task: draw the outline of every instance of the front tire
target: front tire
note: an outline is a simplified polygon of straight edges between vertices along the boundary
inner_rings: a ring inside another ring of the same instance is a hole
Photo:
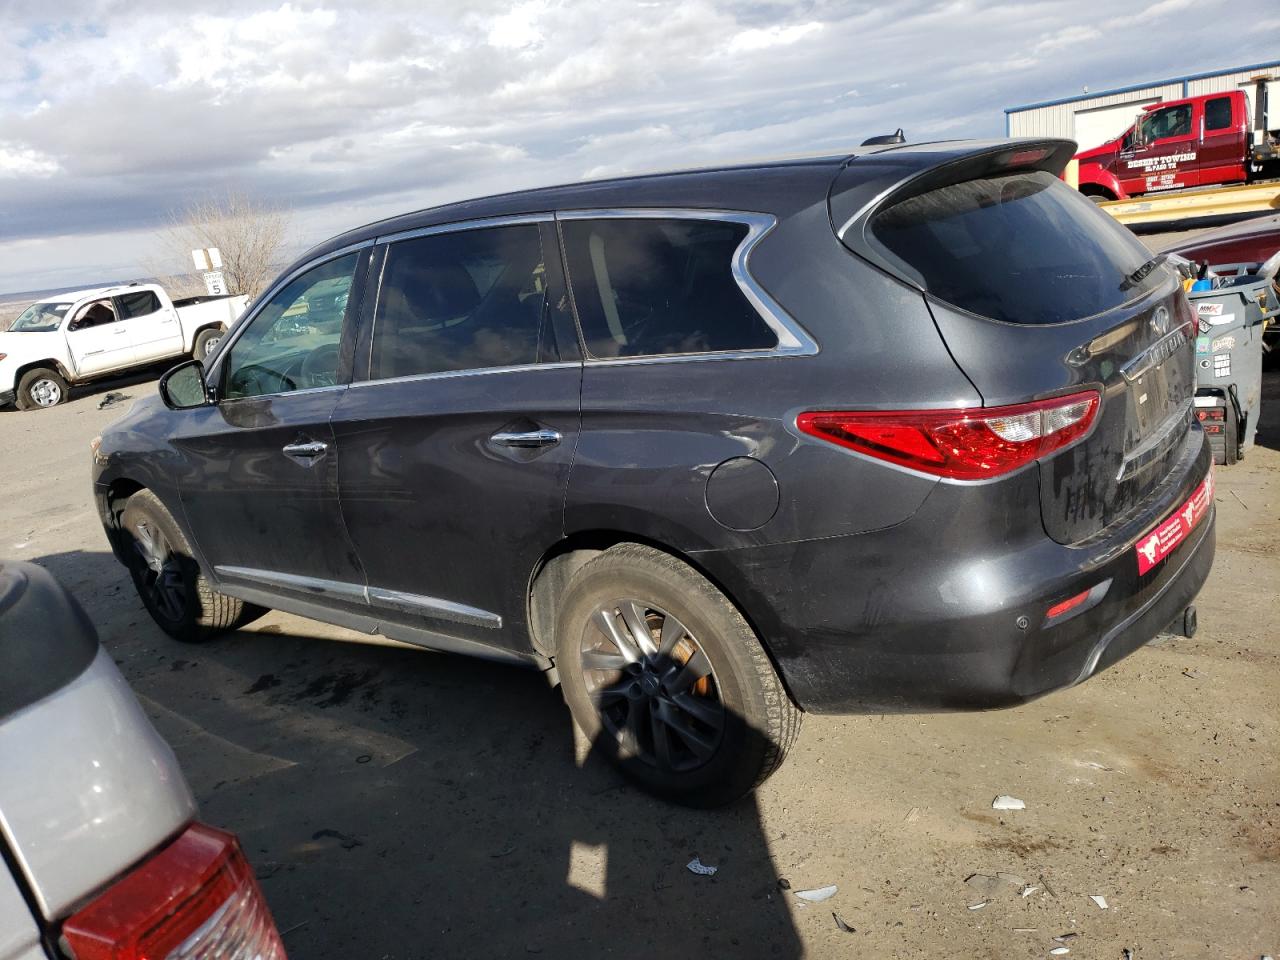
[[[626,777],[653,794],[691,807],[712,807],[730,803],[754,789],[779,767],[798,736],[802,714],[792,703],[755,633],[731,602],[701,575],[673,557],[637,544],[621,544],[583,565],[567,586],[557,618],[557,667],[566,701],[576,721],[598,751],[616,763]]]
[[[130,497],[121,516],[120,527],[124,536],[128,568],[140,598],[154,621],[173,638],[186,643],[202,642],[222,632],[242,626],[266,612],[261,608],[216,592],[201,572],[183,533],[167,510],[150,491],[142,490]]]
[[[23,411],[53,407],[65,402],[68,398],[69,392],[67,383],[63,377],[54,370],[46,368],[34,368],[23,374],[18,383],[15,398],[15,407]]]

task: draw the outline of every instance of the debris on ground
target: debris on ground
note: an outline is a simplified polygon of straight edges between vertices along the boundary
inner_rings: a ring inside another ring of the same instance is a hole
[[[992,901],[988,900],[984,900],[968,906],[968,910],[973,911],[979,910],[988,905]]]
[[[340,845],[343,849],[350,850],[362,845],[362,841],[354,837],[333,829],[322,829],[312,834],[312,841],[327,838],[333,838],[338,840]]]
[[[700,876],[714,876],[718,871],[719,867],[703,864],[698,857],[694,857],[686,866],[689,871]]]
[[[1005,872],[997,872],[996,877],[1002,881],[1019,888],[1023,888],[1027,885],[1027,881],[1020,876]]]
[[[906,823],[913,823],[918,819],[920,811],[919,807],[912,807],[905,816],[904,821]]]
[[[999,810],[1021,810],[1025,809],[1025,802],[1018,798],[1007,795],[1000,795],[995,798],[992,803],[992,809]]]
[[[821,902],[833,897],[839,888],[835,885],[831,885],[822,887],[794,892],[796,896],[801,899],[810,902]]]
[[[492,853],[489,856],[493,859],[503,858],[515,852],[517,848],[513,845],[509,845],[500,850]]]
[[[1069,947],[1064,946],[1060,946],[1049,950],[1050,955],[1065,955],[1070,953]]]
[[[1012,928],[1012,932],[1021,933],[1034,933],[1038,932],[1038,928]]]
[[[1129,948],[1122,948],[1122,954],[1123,960],[1133,960],[1134,956],[1134,952]],[[1269,960],[1269,958],[1264,957],[1263,960]]]
[[[129,396],[119,392],[112,391],[103,396],[98,405],[98,409],[105,409],[118,404],[130,398]]]
[[[1056,942],[1065,944],[1078,937],[1078,934],[1074,932],[1070,932],[1055,937],[1052,939]]]
[[[1190,679],[1197,680],[1203,679],[1202,675],[1192,668],[1182,670],[1182,675]]]
[[[1025,885],[1020,892],[1020,896],[1023,898],[1029,897],[1040,889],[1040,885]]]
[[[1090,895],[1089,899],[1090,899],[1101,909],[1108,909],[1108,905],[1104,896],[1096,895]]]
[[[838,914],[833,911],[832,916],[838,928],[843,932],[852,934],[856,933],[856,929],[841,918]]]
[[[791,889],[790,881],[784,877],[780,877],[777,882],[777,886],[780,891],[785,891]]]
[[[1004,882],[1000,877],[985,874],[975,873],[965,878],[964,883],[968,886],[980,897],[991,897],[1000,890]]]

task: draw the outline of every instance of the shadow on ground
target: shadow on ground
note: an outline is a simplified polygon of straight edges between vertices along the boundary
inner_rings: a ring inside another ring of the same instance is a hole
[[[151,624],[124,571],[108,553],[75,551],[38,558],[80,598],[161,733],[174,747],[207,821],[240,834],[293,956],[314,958],[464,956],[801,956],[800,942],[777,890],[777,877],[754,798],[718,811],[692,811],[639,794],[576,739],[561,697],[532,672],[447,655],[331,639],[356,636],[296,618],[277,616],[208,644],[188,647],[172,641]],[[694,855],[720,869],[714,877],[695,876],[685,868]]]

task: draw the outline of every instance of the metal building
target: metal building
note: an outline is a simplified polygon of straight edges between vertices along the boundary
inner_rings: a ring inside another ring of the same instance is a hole
[[[1049,101],[1006,108],[1006,135],[1011,136],[1050,136],[1074,139],[1082,151],[1100,145],[1123,132],[1145,106],[1154,103],[1251,86],[1259,75],[1280,75],[1280,60],[1180,77]],[[1280,78],[1268,84],[1269,101],[1273,104],[1280,102]]]

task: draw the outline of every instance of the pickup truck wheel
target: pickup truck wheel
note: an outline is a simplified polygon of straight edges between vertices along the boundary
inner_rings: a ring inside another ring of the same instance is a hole
[[[596,752],[615,762],[627,778],[651,793],[687,806],[712,807],[730,803],[752,790],[778,768],[798,736],[802,714],[791,701],[755,633],[729,600],[694,570],[671,556],[638,544],[623,544],[606,551],[578,569],[565,590],[557,617],[555,661],[566,703]]]
[[[197,334],[193,343],[192,358],[203,362],[217,345],[226,332],[220,329],[207,329],[201,331]]]
[[[182,642],[200,642],[222,632],[242,626],[266,612],[262,608],[216,592],[201,572],[183,532],[153,493],[143,490],[130,497],[121,516],[120,527],[126,539],[127,565],[140,598],[154,621],[169,635]]]
[[[23,374],[19,381],[15,398],[15,406],[22,411],[51,407],[61,404],[68,399],[68,384],[56,371],[45,368],[35,368]]]

